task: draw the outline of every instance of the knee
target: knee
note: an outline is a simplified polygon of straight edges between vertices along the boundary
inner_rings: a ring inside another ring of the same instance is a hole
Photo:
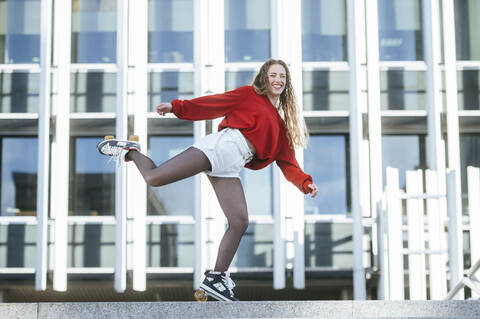
[[[242,234],[244,234],[248,228],[249,223],[248,216],[249,215],[247,215],[236,219],[230,226],[231,227],[235,229],[238,232]]]
[[[162,184],[159,180],[159,179],[155,177],[150,174],[144,176],[144,179],[147,184],[154,187],[162,186]]]

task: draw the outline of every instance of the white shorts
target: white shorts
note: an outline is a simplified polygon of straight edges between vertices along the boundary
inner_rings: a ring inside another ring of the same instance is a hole
[[[242,133],[237,129],[225,128],[219,132],[213,133],[206,136],[192,145],[194,147],[202,151],[207,157],[211,164],[212,170],[204,172],[209,176],[222,177],[239,177],[240,170],[253,158],[253,154],[249,148],[246,140]]]

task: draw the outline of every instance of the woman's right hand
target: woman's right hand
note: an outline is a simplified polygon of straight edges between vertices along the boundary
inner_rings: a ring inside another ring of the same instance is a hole
[[[156,111],[159,115],[164,116],[165,116],[166,113],[168,113],[172,112],[172,104],[168,102],[163,102],[165,103],[160,103],[160,104],[156,106]]]

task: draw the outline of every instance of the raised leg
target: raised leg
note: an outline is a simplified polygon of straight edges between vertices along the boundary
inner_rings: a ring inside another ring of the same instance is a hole
[[[183,152],[165,162],[157,167],[153,161],[148,157],[137,151],[130,151],[127,155],[127,159],[132,160],[135,164],[145,180],[149,185],[156,186],[160,186],[172,183],[177,181],[197,174],[201,172],[211,170],[211,165],[208,159],[204,153],[198,149],[191,147]]]
[[[232,178],[214,177],[208,176],[213,187],[221,207],[228,221],[228,228],[222,239],[220,244],[214,271],[222,272],[227,271],[239,246],[240,241],[248,226],[248,212],[243,188],[239,178]]]

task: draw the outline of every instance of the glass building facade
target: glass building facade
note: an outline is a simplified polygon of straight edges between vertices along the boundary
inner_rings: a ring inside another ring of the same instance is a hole
[[[302,298],[326,298],[329,288],[333,299],[353,298],[354,239],[353,216],[361,213],[364,228],[363,267],[369,275],[379,271],[375,238],[376,199],[382,196],[387,165],[400,169],[400,187],[405,187],[405,170],[454,168],[461,171],[461,193],[467,194],[466,166],[480,166],[480,39],[476,32],[480,4],[475,0],[391,0],[363,1],[297,0],[281,5],[276,0],[67,0],[0,0],[0,285],[5,301],[16,301],[13,291],[26,283],[35,288],[28,296],[32,300],[52,290],[66,291],[75,300],[75,288],[81,279],[95,287],[95,280],[102,279],[111,291],[124,292],[128,287],[165,298],[155,285],[194,287],[205,269],[212,268],[226,221],[206,178],[201,175],[159,188],[147,186],[133,167],[121,168],[97,152],[96,145],[106,134],[125,138],[132,133],[139,136],[144,151],[159,165],[190,146],[195,140],[216,130],[219,120],[190,122],[154,113],[156,104],[175,99],[188,99],[250,85],[260,65],[271,56],[288,62],[294,83],[300,113],[310,129],[309,147],[297,151],[298,161],[319,187],[318,197],[304,196],[284,179],[275,163],[259,171],[242,170],[241,175],[251,221],[231,267],[234,279],[253,285],[252,278],[271,283],[262,293],[269,298],[281,298],[277,289],[303,289]],[[368,276],[367,298],[377,298],[376,276]],[[358,197],[364,208],[357,213],[353,199]],[[352,128],[353,117],[358,116],[361,130]],[[454,45],[446,35],[448,30],[453,31]],[[285,273],[294,276],[293,283],[285,279]],[[358,175],[360,186],[351,183]]]

